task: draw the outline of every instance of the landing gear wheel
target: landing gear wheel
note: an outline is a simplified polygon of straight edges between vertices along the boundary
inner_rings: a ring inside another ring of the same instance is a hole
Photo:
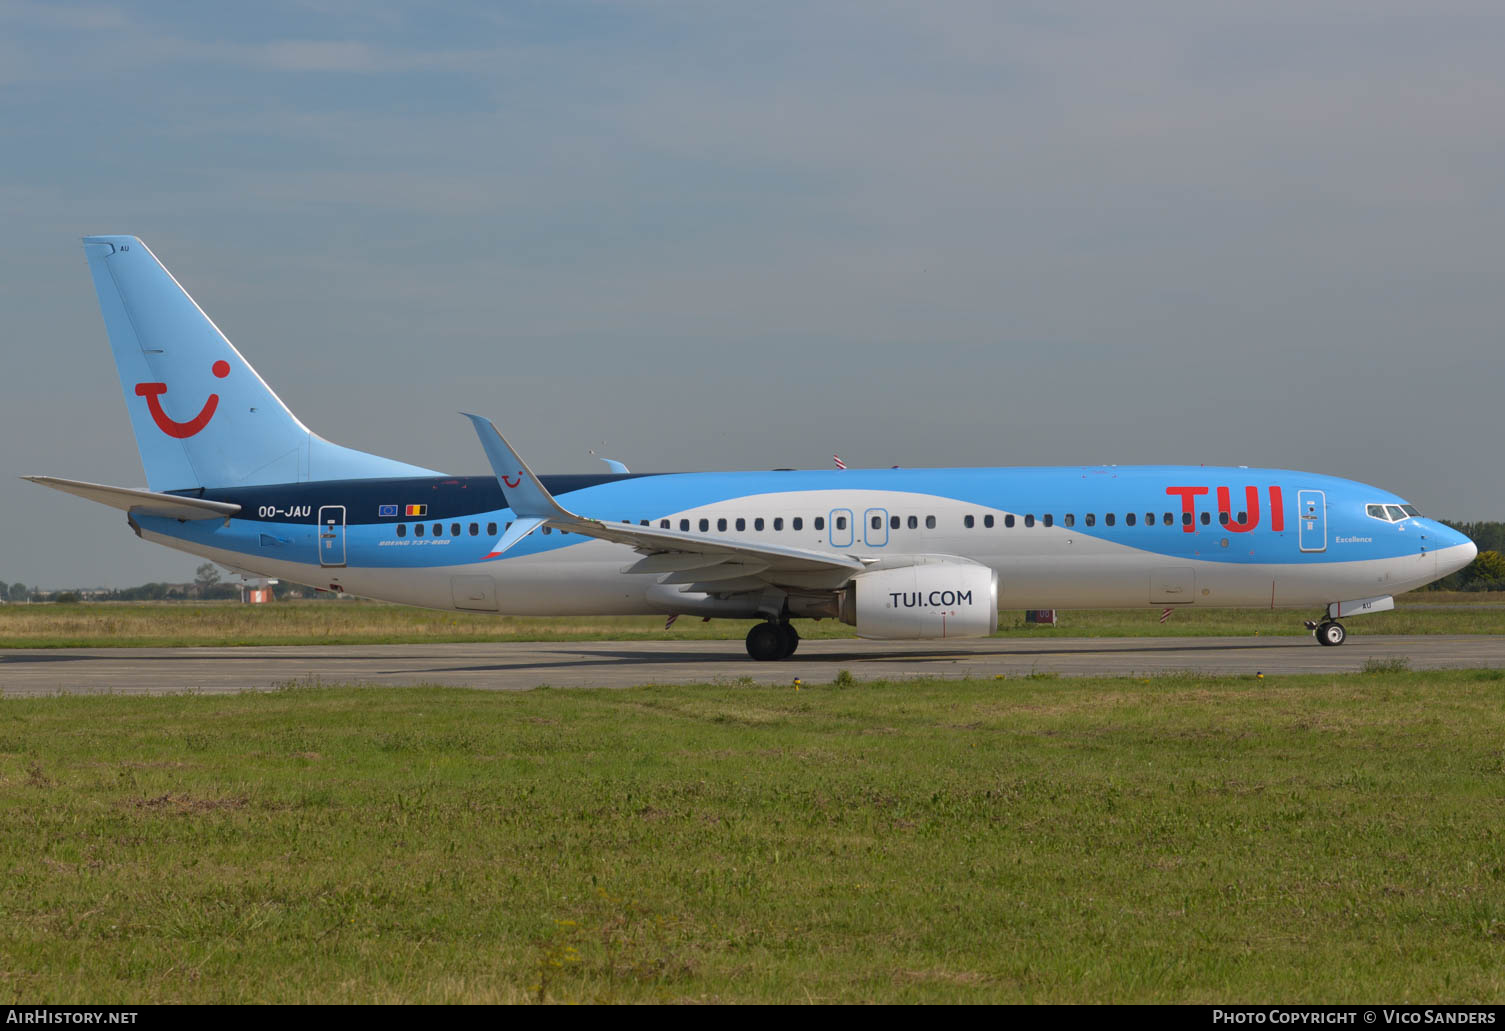
[[[779,624],[783,643],[783,650],[781,658],[786,658],[794,654],[800,642],[800,636],[792,625],[788,623]]]
[[[1342,624],[1335,621],[1324,621],[1316,628],[1316,636],[1319,643],[1325,646],[1337,646],[1343,644],[1346,639],[1346,631]]]
[[[785,637],[779,624],[771,622],[755,624],[748,633],[746,639],[746,645],[749,656],[756,661],[770,661],[782,658],[787,654]]]

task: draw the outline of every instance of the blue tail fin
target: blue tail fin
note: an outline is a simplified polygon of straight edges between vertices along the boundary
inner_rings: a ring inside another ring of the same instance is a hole
[[[334,445],[311,432],[294,416],[142,242],[131,236],[84,237],[85,249],[149,486],[153,491],[295,482],[311,480],[439,475],[433,471]]]

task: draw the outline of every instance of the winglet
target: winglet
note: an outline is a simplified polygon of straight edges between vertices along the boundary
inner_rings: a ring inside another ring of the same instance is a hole
[[[611,472],[619,474],[628,474],[630,471],[626,464],[614,459],[596,456],[608,466]]]
[[[509,550],[517,543],[544,524],[545,520],[537,518],[521,518],[511,523],[491,551],[485,558],[489,559],[497,557]]]
[[[468,413],[461,413],[472,421],[495,474],[505,493],[509,506],[519,518],[514,527],[527,520],[538,520],[517,539],[546,521],[580,522],[579,518],[559,505],[520,456],[504,439],[494,425],[484,417]]]

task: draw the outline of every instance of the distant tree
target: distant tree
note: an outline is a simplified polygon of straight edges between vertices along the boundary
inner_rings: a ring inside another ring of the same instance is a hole
[[[212,563],[205,563],[197,567],[195,573],[195,583],[199,588],[201,592],[221,581],[219,572]]]
[[[11,602],[22,602],[27,600],[29,592],[27,587],[22,582],[17,582],[9,585],[7,591],[7,596]]]
[[[8,599],[8,585],[4,581],[0,581],[0,600]]]
[[[1462,589],[1473,591],[1505,590],[1505,558],[1499,551],[1489,550],[1480,552],[1474,561],[1464,571],[1466,578]]]
[[[50,600],[55,603],[71,604],[80,602],[80,595],[75,591],[66,590],[55,593]]]

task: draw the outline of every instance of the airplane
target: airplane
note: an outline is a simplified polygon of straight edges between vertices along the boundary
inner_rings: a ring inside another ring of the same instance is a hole
[[[841,619],[865,639],[896,640],[986,636],[997,630],[999,609],[1323,607],[1321,619],[1305,621],[1321,645],[1335,646],[1347,638],[1342,618],[1392,609],[1395,596],[1467,566],[1477,554],[1475,544],[1384,489],[1344,479],[1290,470],[1203,466],[834,469],[634,474],[619,462],[599,474],[537,475],[488,419],[467,414],[491,467],[490,475],[452,475],[343,447],[314,434],[287,408],[142,241],[132,236],[89,236],[83,242],[146,476],[144,490],[36,475],[29,480],[122,510],[136,535],[246,573],[374,599],[439,609],[533,615],[648,614],[753,620],[745,645],[753,660],[787,659],[800,644],[791,617]]]

